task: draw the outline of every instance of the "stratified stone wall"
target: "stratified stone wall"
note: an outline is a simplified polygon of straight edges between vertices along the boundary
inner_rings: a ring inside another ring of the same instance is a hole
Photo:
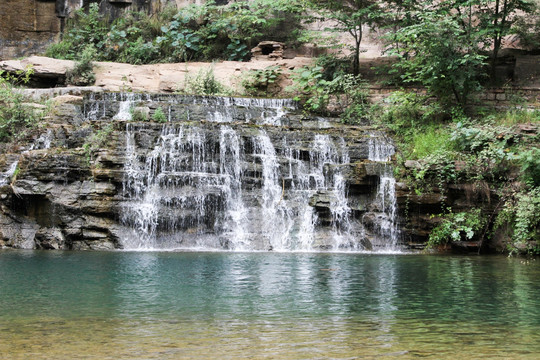
[[[0,60],[16,58],[30,55],[43,53],[47,46],[59,37],[65,23],[65,18],[69,17],[76,10],[82,7],[87,7],[92,3],[98,3],[102,14],[106,14],[111,20],[121,16],[127,10],[154,12],[158,11],[170,3],[180,6],[197,1],[153,0],[0,0]]]
[[[61,27],[61,19],[57,17],[55,8],[56,4],[55,0],[2,0],[0,3],[0,59],[4,59],[13,58],[40,52],[59,34]]]

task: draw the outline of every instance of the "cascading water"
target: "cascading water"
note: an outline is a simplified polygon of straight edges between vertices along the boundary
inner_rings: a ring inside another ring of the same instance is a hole
[[[98,104],[84,105],[89,114],[105,114],[114,120],[127,121],[122,115],[129,106],[147,107],[150,114],[159,106],[166,110],[168,120],[166,124],[126,122],[126,139],[121,222],[125,229],[120,240],[125,249],[206,249],[296,251],[388,250],[394,247],[397,241],[396,201],[391,167],[385,164],[394,151],[391,143],[383,141],[380,134],[370,137],[365,152],[359,150],[363,143],[356,138],[337,135],[333,124],[327,119],[315,118],[310,122],[289,112],[297,105],[289,100],[277,100],[156,95],[148,96],[126,96],[103,94],[93,100]],[[351,178],[359,165],[368,160],[381,164],[382,171],[378,176],[378,188],[371,190],[373,182],[369,177],[351,184]],[[363,214],[374,206],[364,204],[371,199],[373,193],[380,220],[374,235],[363,221]],[[348,150],[352,140],[354,150]]]
[[[396,181],[393,175],[393,167],[390,163],[392,155],[395,153],[395,149],[390,140],[378,134],[379,135],[371,134],[369,141],[369,153],[368,160],[381,163],[378,189],[377,194],[377,201],[380,210],[383,215],[379,220],[377,227],[377,231],[380,237],[385,239],[383,247],[388,250],[394,250],[397,248],[399,233],[398,229],[397,212],[396,192],[395,191]]]
[[[119,104],[119,109],[118,113],[114,116],[113,120],[119,120],[130,121],[132,118],[132,109],[135,99],[135,94],[129,93],[125,94],[123,94],[123,98],[121,100]]]
[[[17,169],[19,161],[14,161],[5,172],[1,173],[0,174],[0,187],[3,186],[8,185],[11,181],[11,180]]]
[[[291,250],[311,250],[322,245],[328,249],[340,249],[346,242],[342,241],[349,222],[344,182],[337,169],[331,177],[325,174],[327,165],[347,163],[345,150],[339,155],[334,142],[327,136],[316,135],[312,144],[313,149],[309,161],[299,160],[299,152],[277,153],[268,134],[262,129],[255,135],[247,136],[229,126],[219,127],[219,140],[210,138],[216,135],[200,127],[165,125],[154,148],[145,155],[138,153],[135,145],[137,134],[144,131],[144,126],[127,123],[126,155],[124,195],[131,200],[124,210],[122,222],[133,231],[126,238],[124,246],[128,248],[169,248],[182,247],[227,248],[237,250],[271,249],[280,251]],[[314,231],[319,217],[309,204],[312,197],[321,193],[332,199],[328,204],[333,230],[323,238]],[[245,146],[244,141],[248,141],[250,146]]]
[[[130,121],[132,109],[136,106],[144,107],[156,102],[164,105],[163,110],[167,112],[168,121],[181,119],[189,122],[190,113],[198,114],[203,110],[206,120],[218,123],[247,122],[253,122],[259,125],[270,125],[279,126],[283,125],[289,109],[297,109],[297,102],[289,99],[268,99],[198,96],[183,96],[160,94],[155,95],[134,93],[93,93],[88,96],[88,101],[85,102],[83,112],[86,120],[99,120],[100,118],[111,117],[116,120]]]

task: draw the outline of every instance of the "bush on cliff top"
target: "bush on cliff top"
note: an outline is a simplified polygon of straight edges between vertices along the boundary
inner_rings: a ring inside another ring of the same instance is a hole
[[[191,5],[177,11],[169,8],[159,14],[151,15],[140,12],[128,12],[124,17],[117,19],[111,24],[99,13],[97,4],[91,4],[87,13],[82,9],[77,11],[73,19],[69,21],[61,43],[50,45],[46,53],[47,56],[64,59],[79,60],[83,49],[91,44],[97,51],[95,60],[123,62],[134,64],[143,64],[163,62],[178,62],[219,59],[232,60],[247,60],[251,57],[250,49],[262,40],[294,41],[295,32],[300,26],[300,9],[294,2],[282,1],[257,0],[236,2],[226,6],[217,6],[212,0],[202,5]]]
[[[28,82],[33,71],[30,67],[23,71],[19,71],[14,75],[8,74],[0,70],[0,142],[6,142],[15,138],[19,138],[25,135],[27,129],[33,126],[36,122],[38,116],[32,108],[25,104],[25,100],[23,94],[17,91],[13,84],[24,84]]]

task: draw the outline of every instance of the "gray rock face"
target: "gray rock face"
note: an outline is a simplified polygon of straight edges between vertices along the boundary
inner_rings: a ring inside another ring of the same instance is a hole
[[[0,190],[0,247],[55,249],[102,250],[120,248],[200,248],[246,250],[304,250],[377,249],[387,247],[387,240],[380,233],[381,223],[389,224],[389,214],[379,184],[387,166],[370,160],[370,148],[375,140],[386,141],[366,128],[343,125],[331,119],[309,118],[296,111],[296,104],[288,100],[274,100],[183,96],[92,93],[81,101],[59,101],[49,131],[35,138],[22,153],[0,155],[0,172],[5,173],[16,161],[16,174],[9,175]],[[130,108],[148,108],[148,122],[132,122]],[[166,116],[166,123],[151,122],[158,107]]]

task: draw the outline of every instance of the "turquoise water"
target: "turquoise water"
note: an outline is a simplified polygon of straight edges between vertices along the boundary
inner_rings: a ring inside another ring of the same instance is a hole
[[[533,359],[540,357],[540,263],[536,260],[501,257],[457,257],[449,256],[281,253],[69,252],[2,251],[0,258],[0,358],[94,358],[98,359],[255,358],[286,359],[369,358],[468,358]]]

